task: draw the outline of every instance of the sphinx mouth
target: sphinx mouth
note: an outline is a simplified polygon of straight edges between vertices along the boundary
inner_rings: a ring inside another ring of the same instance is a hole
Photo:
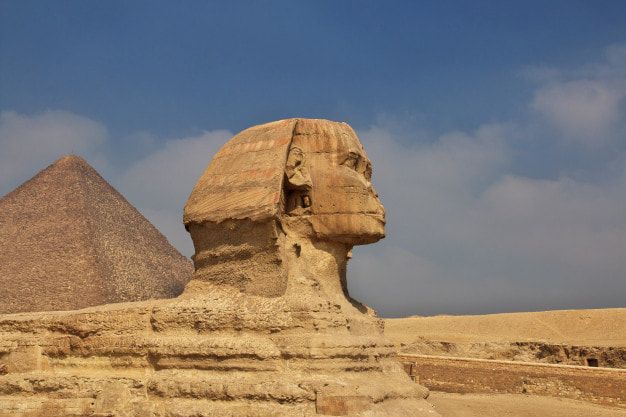
[[[370,217],[374,218],[380,222],[384,225],[386,224],[386,220],[385,215],[386,214],[378,212],[375,212],[371,213],[363,213]]]
[[[341,213],[334,213],[337,214],[348,214],[356,216],[364,216],[364,218],[374,219],[383,225],[385,225],[386,221],[385,214],[378,211],[374,212],[362,211],[363,212]]]

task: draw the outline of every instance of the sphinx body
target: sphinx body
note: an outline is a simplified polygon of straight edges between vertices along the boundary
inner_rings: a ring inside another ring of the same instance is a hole
[[[237,135],[220,150],[197,183],[185,207],[184,222],[194,241],[195,276],[177,299],[107,305],[77,311],[5,315],[0,318],[0,416],[92,415],[97,416],[302,416],[331,415],[368,416],[410,416],[437,415],[424,399],[428,391],[411,381],[394,359],[394,346],[384,338],[382,323],[369,308],[350,298],[346,284],[346,266],[352,245],[371,243],[384,236],[384,210],[370,182],[372,167],[354,131],[346,124],[321,120],[289,119],[250,128]]]

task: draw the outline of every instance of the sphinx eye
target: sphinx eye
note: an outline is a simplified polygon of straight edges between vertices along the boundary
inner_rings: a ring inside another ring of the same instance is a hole
[[[350,152],[342,164],[343,165],[348,167],[354,170],[356,170],[360,159],[359,155],[353,152]]]
[[[372,173],[372,167],[371,163],[368,162],[365,167],[364,173],[363,174],[365,178],[369,181],[371,181]]]

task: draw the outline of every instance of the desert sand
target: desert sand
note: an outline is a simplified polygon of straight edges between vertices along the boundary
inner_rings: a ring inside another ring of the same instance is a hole
[[[566,344],[610,346],[626,346],[626,308],[613,308],[609,309],[563,310],[536,312],[506,313],[482,315],[444,315],[390,319],[386,319],[386,334],[393,340],[399,343],[408,344],[420,337],[433,340],[444,340],[454,342],[480,342],[539,341]]]

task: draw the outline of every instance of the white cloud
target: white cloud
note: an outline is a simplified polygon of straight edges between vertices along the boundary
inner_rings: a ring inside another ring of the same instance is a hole
[[[535,94],[532,107],[540,113],[564,134],[564,138],[586,145],[594,146],[612,138],[612,131],[622,115],[621,105],[626,93],[626,88],[619,83],[602,80],[585,80],[580,80],[561,82],[554,82],[540,88]]]
[[[561,134],[564,140],[590,147],[598,147],[616,140],[623,140],[625,107],[623,102],[626,95],[626,44],[616,44],[604,49],[604,61],[589,63],[573,69],[557,69],[544,66],[528,67],[521,72],[523,76],[540,84],[535,92],[531,107]]]
[[[73,153],[83,155],[99,163],[102,163],[101,149],[108,137],[106,128],[101,124],[85,117],[68,112],[60,111],[48,111],[33,115],[23,115],[10,111],[0,112],[0,193],[4,194],[29,177],[64,154]]]

